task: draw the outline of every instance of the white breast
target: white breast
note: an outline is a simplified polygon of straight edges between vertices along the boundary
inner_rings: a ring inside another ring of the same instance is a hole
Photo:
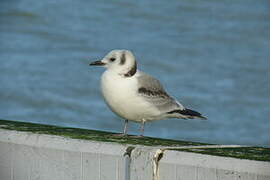
[[[137,95],[138,86],[137,85],[137,80],[134,76],[126,78],[119,75],[111,71],[106,70],[103,74],[101,78],[101,87],[103,96],[106,102],[112,111],[123,118],[134,121],[140,121],[143,119],[151,118],[151,116],[155,116],[157,112],[154,108],[150,106],[147,102],[143,101],[142,98]]]

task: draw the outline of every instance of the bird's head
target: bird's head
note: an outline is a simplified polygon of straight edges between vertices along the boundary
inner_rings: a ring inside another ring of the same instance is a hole
[[[88,65],[93,66],[103,66],[107,68],[108,70],[113,71],[119,74],[120,75],[127,77],[131,77],[132,76],[136,73],[137,69],[136,61],[134,56],[131,51],[127,50],[113,50],[107,54],[102,60],[96,61],[93,62]]]

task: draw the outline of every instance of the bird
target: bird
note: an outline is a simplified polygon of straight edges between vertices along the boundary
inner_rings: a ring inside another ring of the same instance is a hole
[[[174,98],[168,94],[162,85],[159,80],[144,72],[138,70],[136,58],[131,51],[123,49],[117,50],[117,49],[109,52],[103,59],[89,63],[90,66],[102,66],[106,68],[101,77],[101,92],[106,103],[112,112],[124,119],[124,124],[123,133],[119,134],[120,135],[127,136],[128,122],[131,121],[140,123],[140,133],[139,137],[143,137],[144,133],[144,127],[146,122],[154,121],[171,118],[188,119],[198,118],[204,120],[208,119],[198,112],[187,108]]]

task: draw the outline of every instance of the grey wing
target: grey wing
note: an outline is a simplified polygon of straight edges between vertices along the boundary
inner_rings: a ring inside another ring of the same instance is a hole
[[[184,109],[183,105],[182,105],[173,98],[167,94],[163,87],[158,80],[149,75],[142,72],[139,73],[141,74],[137,77],[138,79],[138,83],[139,87],[138,90],[138,94],[143,97],[143,98],[154,106],[160,111],[163,113],[171,112],[169,111],[180,109],[180,110]]]

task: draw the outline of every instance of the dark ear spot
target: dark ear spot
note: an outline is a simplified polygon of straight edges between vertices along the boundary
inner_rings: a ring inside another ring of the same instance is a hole
[[[125,52],[121,55],[120,61],[120,65],[124,65],[126,61],[126,57]]]
[[[134,75],[137,71],[137,65],[135,60],[134,64],[130,70],[125,74],[123,75],[126,77],[130,77]]]

